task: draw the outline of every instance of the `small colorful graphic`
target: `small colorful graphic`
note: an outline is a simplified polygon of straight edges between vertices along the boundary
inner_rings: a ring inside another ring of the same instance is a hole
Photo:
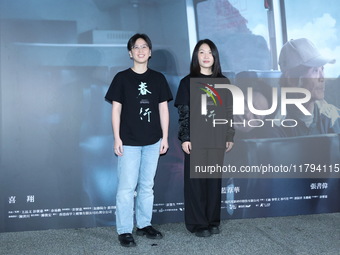
[[[210,97],[213,101],[215,106],[217,106],[217,101],[219,102],[219,105],[222,105],[222,101],[221,97],[216,90],[213,85],[204,83],[199,83],[205,86],[205,88],[199,88],[206,93],[208,97]],[[216,99],[217,97],[217,100]]]

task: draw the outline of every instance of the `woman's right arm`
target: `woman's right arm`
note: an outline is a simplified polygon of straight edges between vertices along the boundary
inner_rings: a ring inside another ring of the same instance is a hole
[[[179,121],[179,128],[178,137],[181,142],[182,142],[182,148],[185,153],[190,154],[191,149],[190,134],[190,122],[189,124],[190,116],[190,110],[188,105],[178,105]]]

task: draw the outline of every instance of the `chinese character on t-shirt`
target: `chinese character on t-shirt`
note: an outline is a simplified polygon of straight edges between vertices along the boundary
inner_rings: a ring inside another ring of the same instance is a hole
[[[145,82],[141,82],[141,84],[139,86],[138,90],[140,91],[139,95],[146,95],[147,93],[152,94],[148,89],[147,91],[147,86]]]
[[[151,112],[150,108],[143,109],[143,107],[141,107],[140,109],[139,116],[140,114],[140,119],[143,120],[143,117],[146,116],[147,116],[147,121],[150,122],[150,118]]]

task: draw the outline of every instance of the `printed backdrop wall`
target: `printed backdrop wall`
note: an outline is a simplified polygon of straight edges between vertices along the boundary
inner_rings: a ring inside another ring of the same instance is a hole
[[[229,1],[225,0],[193,1],[176,0],[172,1],[142,1],[102,0],[46,1],[0,0],[1,43],[0,48],[0,94],[1,98],[0,153],[0,232],[65,228],[107,226],[115,225],[116,164],[118,158],[112,153],[113,139],[111,125],[111,105],[103,99],[113,77],[117,72],[132,66],[125,45],[130,36],[137,32],[148,33],[154,44],[150,67],[164,73],[175,96],[180,79],[188,73],[191,53],[190,41],[208,37],[216,43],[220,51],[223,70],[233,83],[238,72],[252,69],[265,70],[266,74],[279,74],[279,71],[270,71],[272,62],[267,40],[250,26],[249,13],[260,16],[259,21],[266,20],[266,12],[261,1]],[[226,156],[226,164],[240,165],[283,164],[296,166],[314,163],[324,168],[333,170],[333,175],[326,175],[321,178],[265,178],[255,175],[244,178],[224,177],[222,191],[222,219],[277,216],[316,213],[339,212],[340,179],[336,174],[339,169],[340,157],[339,134],[330,135],[283,140],[270,139],[249,141],[236,136],[235,150]],[[170,149],[166,155],[161,156],[155,181],[154,223],[182,222],[184,209],[183,196],[183,155],[177,136],[177,111],[170,101]],[[204,24],[201,4],[208,4],[206,11],[216,18],[212,23]],[[339,98],[332,93],[333,104],[338,104]]]

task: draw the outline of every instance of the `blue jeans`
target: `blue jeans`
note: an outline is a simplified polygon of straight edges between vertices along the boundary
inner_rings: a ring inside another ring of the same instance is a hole
[[[136,223],[138,228],[142,228],[151,225],[154,196],[153,192],[154,180],[160,153],[160,140],[157,143],[145,146],[123,146],[123,156],[118,156],[118,168],[117,172],[118,180],[118,186],[116,198],[116,226],[118,234],[128,233],[132,233],[134,221],[134,204],[135,190],[137,194],[136,196],[135,207]]]

